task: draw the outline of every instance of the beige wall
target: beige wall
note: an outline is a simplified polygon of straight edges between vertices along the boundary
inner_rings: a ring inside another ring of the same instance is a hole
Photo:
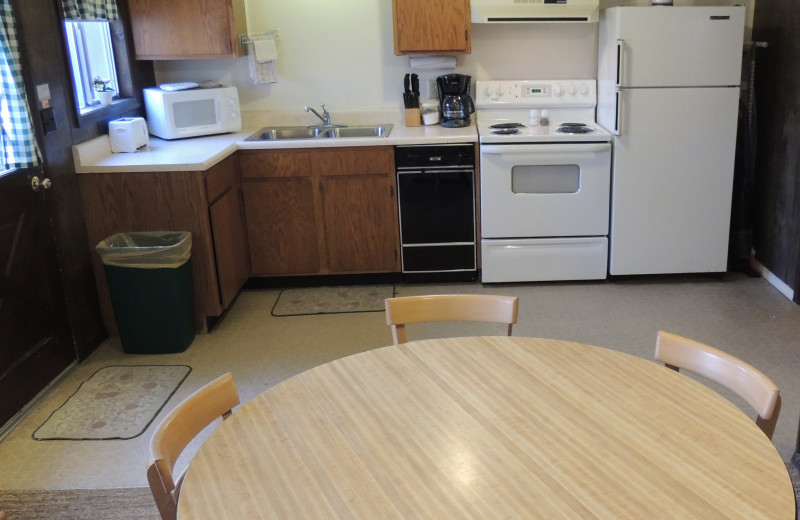
[[[279,82],[267,85],[254,85],[249,78],[248,58],[212,60],[155,61],[157,82],[214,80],[238,87],[243,110],[302,110],[303,106],[325,103],[330,110],[342,110],[402,107],[402,77],[407,72],[419,72],[422,95],[426,97],[428,80],[448,71],[473,75],[473,79],[515,79],[526,78],[553,79],[594,77],[596,73],[597,24],[529,24],[473,25],[472,54],[457,57],[456,70],[410,70],[408,57],[394,55],[393,46],[391,1],[387,0],[338,0],[332,3],[313,0],[246,0],[249,33],[278,29],[280,34],[278,68]],[[604,4],[615,5],[614,0],[601,0]],[[693,3],[675,0],[676,5]]]

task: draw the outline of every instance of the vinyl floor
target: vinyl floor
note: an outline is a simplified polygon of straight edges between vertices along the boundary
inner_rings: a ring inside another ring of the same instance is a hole
[[[187,351],[179,354],[125,355],[116,339],[107,340],[84,364],[73,367],[0,443],[0,490],[126,488],[146,486],[145,470],[148,459],[148,445],[153,426],[135,439],[120,441],[35,441],[30,434],[93,373],[104,366],[119,364],[188,364],[193,370],[170,402],[174,404],[223,372],[233,372],[243,403],[290,376],[333,359],[390,344],[392,336],[381,312],[280,317],[269,315],[280,291],[274,290],[244,290],[212,333],[197,336]],[[397,286],[398,296],[445,293],[491,293],[520,296],[519,324],[514,328],[514,335],[558,338],[596,345],[652,359],[656,332],[663,329],[714,345],[757,366],[782,388],[783,406],[773,442],[786,462],[795,450],[800,404],[800,309],[763,279],[728,273],[721,277],[692,277],[661,279],[634,279],[588,283],[555,283],[484,285],[473,283]],[[409,340],[444,336],[493,334],[493,326],[485,324],[455,323],[408,326]],[[178,466],[184,466],[209,432],[205,432],[190,445]],[[749,416],[754,414],[744,403],[729,395]]]

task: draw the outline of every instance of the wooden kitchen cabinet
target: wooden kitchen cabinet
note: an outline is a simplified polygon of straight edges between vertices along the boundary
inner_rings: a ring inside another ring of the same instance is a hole
[[[239,35],[247,33],[244,0],[128,0],[135,50],[136,59],[149,60],[225,58],[242,56],[243,51],[239,42]]]
[[[204,172],[194,171],[86,173],[78,175],[89,242],[93,246],[112,234],[139,231],[189,231],[192,235],[191,259],[195,302],[196,330],[201,332],[206,330],[206,318],[220,316],[230,303],[249,276],[248,254],[237,159],[235,154]],[[99,255],[93,252],[92,256],[104,322],[110,333],[117,331],[104,271]]]
[[[471,17],[469,0],[440,0],[433,2],[429,0],[393,0],[393,10],[394,46],[396,55],[419,54],[469,54],[471,50]]]
[[[346,151],[329,150],[319,153],[322,206],[329,266],[332,272],[391,272],[399,270],[397,207],[393,152],[390,148],[370,148],[363,150],[354,148]]]
[[[318,246],[318,228],[311,153],[304,150],[282,151],[240,151],[247,230],[251,246],[250,257],[252,273],[256,275],[282,274],[287,275],[317,273],[320,269],[320,256]]]
[[[345,148],[240,151],[246,219],[251,250],[252,275],[264,276],[399,272],[399,238],[393,152],[392,147],[355,147]]]
[[[237,157],[232,157],[208,170],[205,175],[206,195],[209,206],[209,214],[216,266],[216,270],[221,308],[226,310],[249,277],[250,271],[248,247],[244,217],[244,211]]]

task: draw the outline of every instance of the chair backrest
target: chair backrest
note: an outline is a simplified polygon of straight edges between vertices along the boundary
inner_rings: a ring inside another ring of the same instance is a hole
[[[758,425],[771,440],[781,407],[780,390],[771,380],[756,368],[737,358],[718,349],[693,340],[663,331],[658,331],[654,358],[674,370],[684,369],[717,383],[740,396],[756,410],[758,417],[756,421]]]
[[[513,325],[517,322],[519,297],[491,295],[458,294],[456,295],[432,295],[390,298],[385,300],[387,325],[391,325],[394,344],[406,343],[407,338],[404,324],[411,323],[446,321],[476,321],[500,323],[505,325],[503,332],[510,337]]]
[[[175,463],[183,450],[197,434],[219,417],[226,419],[231,413],[232,408],[239,404],[239,395],[231,373],[226,373],[195,392],[173,409],[159,424],[151,440],[151,462],[147,470],[148,482],[163,520],[173,520],[176,516],[178,495],[180,491],[183,475],[174,479],[173,472]]]

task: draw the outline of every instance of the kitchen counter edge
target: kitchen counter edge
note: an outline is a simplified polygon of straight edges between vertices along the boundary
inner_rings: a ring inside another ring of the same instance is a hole
[[[380,146],[445,144],[478,142],[478,135],[474,122],[471,126],[462,128],[445,128],[439,125],[411,127],[396,124],[388,137],[324,139],[307,139],[272,141],[246,141],[258,128],[247,129],[236,133],[168,141],[151,136],[149,144],[137,152],[127,153],[112,153],[107,134],[83,143],[73,146],[73,156],[76,172],[80,174],[126,172],[204,171],[239,150],[251,150]]]

